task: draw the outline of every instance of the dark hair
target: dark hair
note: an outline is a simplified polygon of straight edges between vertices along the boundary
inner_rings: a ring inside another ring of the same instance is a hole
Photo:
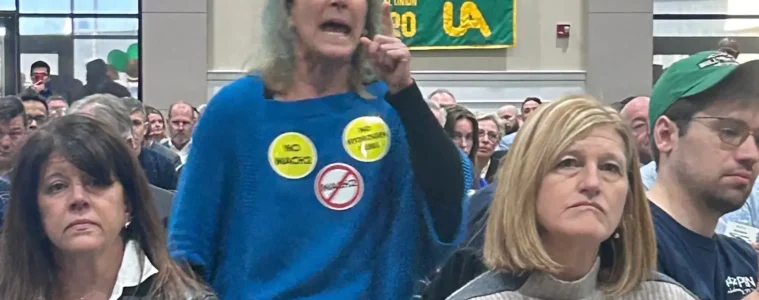
[[[521,109],[523,109],[525,104],[528,102],[532,101],[535,102],[540,105],[541,103],[542,105],[542,100],[540,98],[536,97],[528,97],[524,100],[523,101],[521,107]]]
[[[33,72],[34,69],[39,68],[45,68],[48,75],[50,75],[50,67],[46,62],[42,61],[36,61],[31,65],[30,72]]]
[[[453,93],[446,89],[438,89],[429,94],[428,99],[430,99],[434,96],[441,93],[449,95],[449,96],[455,100],[456,100],[455,95],[454,97]]]
[[[19,116],[23,116],[23,121],[26,126],[27,122],[27,117],[25,113],[25,109],[22,101],[18,97],[12,96],[6,96],[4,97],[0,97],[0,121],[5,122],[9,121]]]
[[[119,181],[123,187],[124,199],[132,217],[130,225],[121,232],[125,241],[131,240],[138,243],[144,254],[159,271],[151,289],[151,297],[158,299],[182,299],[197,292],[205,293],[205,288],[182,270],[169,256],[166,244],[166,235],[153,201],[146,176],[124,140],[105,123],[86,115],[74,114],[56,119],[44,125],[32,134],[20,151],[11,176],[12,182],[21,183],[12,185],[9,203],[0,241],[0,299],[50,299],[57,280],[54,246],[46,236],[37,200],[41,175],[51,155],[55,153],[59,154],[86,174],[96,183],[107,186]]]
[[[662,117],[666,117],[675,123],[679,129],[679,136],[683,136],[687,133],[691,120],[696,113],[701,112],[715,106],[724,106],[734,104],[738,104],[743,107],[759,106],[759,84],[756,83],[756,78],[759,78],[759,61],[752,61],[743,64],[717,84],[706,90],[698,94],[678,100],[665,111]],[[650,135],[653,160],[656,162],[658,169],[660,154],[655,142],[654,134]],[[652,133],[655,129],[655,125],[657,120],[650,120]]]
[[[48,110],[48,105],[46,100],[42,98],[39,94],[35,93],[33,94],[25,93],[20,95],[20,97],[23,102],[31,101],[35,101],[41,103],[45,108],[46,113]]]
[[[479,131],[478,122],[474,114],[463,106],[459,105],[454,105],[446,109],[447,114],[446,117],[446,121],[444,127],[445,132],[451,137],[453,137],[457,121],[464,119],[468,120],[472,125],[472,148],[468,156],[473,165],[474,165],[479,146]],[[480,177],[479,174],[475,174],[474,178],[473,187],[477,190],[479,187],[479,181]]]

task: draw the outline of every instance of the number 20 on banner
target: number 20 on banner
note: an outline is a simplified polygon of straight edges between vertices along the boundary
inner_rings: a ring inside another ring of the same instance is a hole
[[[391,16],[393,24],[394,32],[395,37],[401,37],[408,38],[412,37],[416,34],[417,30],[417,20],[415,12],[408,11],[401,14],[397,12],[391,12]],[[399,3],[393,3],[399,1],[384,0],[384,2],[390,3],[396,5]],[[412,1],[414,5],[412,6],[416,6],[416,1]]]
[[[467,31],[471,29],[479,30],[483,37],[489,37],[492,33],[489,24],[474,1],[464,1],[460,8],[460,26],[454,26],[454,4],[450,1],[444,1],[442,8],[442,30],[450,37],[460,37],[466,34]],[[402,38],[410,38],[416,36],[418,27],[417,16],[415,12],[409,11],[401,13],[393,11],[391,14],[395,37]],[[383,1],[399,7],[418,7],[418,0],[385,0]],[[430,21],[428,17],[427,22]]]

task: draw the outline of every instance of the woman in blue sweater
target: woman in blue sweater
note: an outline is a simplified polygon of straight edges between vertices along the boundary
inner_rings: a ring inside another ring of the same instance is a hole
[[[182,175],[170,222],[170,248],[175,259],[188,263],[212,285],[222,299],[410,299],[414,280],[432,270],[459,241],[464,228],[464,195],[472,181],[471,166],[441,129],[410,75],[410,51],[393,33],[389,5],[380,0],[269,0],[264,16],[262,61],[254,75],[243,77],[221,90],[209,103],[193,134],[193,148]],[[366,85],[374,81],[374,73],[382,80]]]

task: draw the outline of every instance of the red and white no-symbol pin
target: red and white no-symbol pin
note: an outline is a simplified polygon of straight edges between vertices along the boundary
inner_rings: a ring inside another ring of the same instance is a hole
[[[364,191],[364,181],[360,174],[356,169],[349,165],[341,163],[334,163],[325,167],[317,174],[314,187],[315,193],[317,198],[322,204],[328,208],[341,211],[349,209],[353,207],[360,201]]]

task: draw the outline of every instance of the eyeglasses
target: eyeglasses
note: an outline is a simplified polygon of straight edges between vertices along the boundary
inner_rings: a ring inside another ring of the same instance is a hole
[[[479,137],[482,138],[487,138],[492,141],[496,141],[499,139],[499,135],[498,133],[493,131],[479,130]]]
[[[755,144],[759,147],[759,136],[751,130],[748,124],[740,120],[730,118],[716,117],[692,117],[692,121],[699,121],[717,133],[721,141],[726,144],[736,147],[740,146],[747,140],[749,136],[753,136]],[[712,120],[715,122],[702,122],[705,120]]]
[[[41,124],[47,121],[47,117],[43,115],[27,115],[28,122],[36,121],[37,124]]]

